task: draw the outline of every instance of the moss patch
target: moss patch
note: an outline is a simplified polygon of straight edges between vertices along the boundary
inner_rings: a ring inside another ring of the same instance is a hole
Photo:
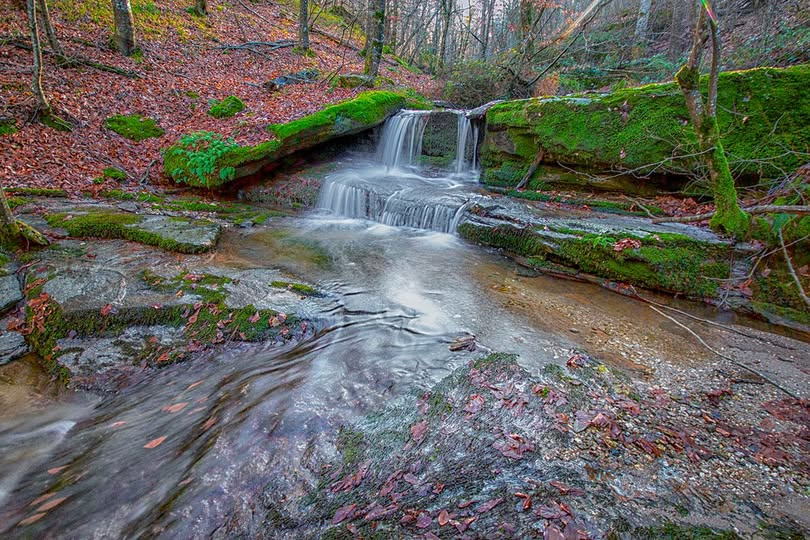
[[[487,113],[487,133],[482,149],[483,180],[487,183],[497,185],[516,185],[542,147],[546,161],[587,167],[650,170],[654,164],[663,164],[659,171],[676,173],[691,172],[700,168],[696,157],[670,158],[693,154],[697,144],[681,92],[673,82],[619,90],[608,95],[520,100],[496,105]],[[718,120],[723,145],[736,174],[743,176],[776,176],[783,170],[793,170],[802,164],[799,153],[810,151],[810,97],[804,89],[810,84],[810,64],[785,68],[762,68],[721,74],[719,83]]]
[[[290,290],[306,296],[317,296],[320,294],[317,289],[305,284],[282,281],[272,281],[270,284],[271,287]]]
[[[115,115],[105,120],[104,127],[128,139],[138,142],[151,138],[157,138],[162,136],[166,132],[152,119],[136,114],[129,115]]]
[[[394,112],[407,106],[427,107],[427,104],[394,92],[380,91],[369,91],[361,94],[354,99],[328,107],[321,111],[286,124],[274,124],[266,128],[277,138],[252,146],[242,146],[213,132],[201,132],[182,136],[179,142],[164,151],[164,173],[177,182],[197,187],[216,188],[233,180],[257,173],[269,163],[303,149],[312,147],[335,138],[360,132],[378,125]]]
[[[211,106],[208,111],[208,115],[218,119],[231,117],[244,110],[246,107],[243,101],[237,97],[232,95],[220,100],[213,100]]]
[[[12,135],[19,131],[16,124],[16,120],[12,118],[8,118],[4,119],[0,119],[0,136]]]

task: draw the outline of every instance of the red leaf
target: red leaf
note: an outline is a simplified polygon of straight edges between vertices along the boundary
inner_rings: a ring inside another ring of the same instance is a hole
[[[476,507],[475,511],[480,514],[488,512],[504,500],[501,498],[496,498],[482,504]]]
[[[555,525],[551,524],[545,528],[544,533],[544,540],[566,540],[563,534]]]
[[[423,529],[429,527],[432,523],[432,519],[430,515],[426,512],[421,512],[418,516],[416,522],[416,526]]]
[[[253,324],[257,323],[260,319],[260,314],[257,310],[256,313],[252,316],[249,318],[249,322]]]
[[[426,420],[422,420],[422,421],[418,423],[411,426],[410,430],[411,436],[416,443],[418,443],[422,441],[425,435],[427,428],[428,424]]]
[[[163,436],[157,438],[150,441],[145,445],[144,444],[144,448],[151,449],[156,447],[163,443],[166,440],[167,436]]]
[[[176,404],[168,406],[163,407],[162,411],[173,413],[178,412],[184,408],[188,405],[188,402],[181,402]]]
[[[470,396],[469,403],[465,406],[464,411],[472,415],[479,413],[482,409],[485,404],[485,398],[478,394],[474,394]]]
[[[438,516],[438,522],[440,526],[444,526],[448,523],[450,519],[449,514],[445,509],[441,510]]]
[[[100,312],[102,316],[109,316],[113,309],[111,304],[106,304],[105,306],[101,308]]]
[[[331,524],[338,524],[352,516],[357,505],[353,503],[352,504],[344,506],[340,508],[336,511]]]

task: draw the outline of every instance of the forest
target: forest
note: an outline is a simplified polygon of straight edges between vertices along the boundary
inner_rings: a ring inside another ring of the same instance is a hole
[[[810,60],[810,6],[799,0],[0,0],[0,536],[11,538],[290,538],[799,539],[810,535]]]

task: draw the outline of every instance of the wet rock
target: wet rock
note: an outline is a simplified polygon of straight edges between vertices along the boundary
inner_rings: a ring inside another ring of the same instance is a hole
[[[3,331],[0,335],[0,365],[6,364],[24,355],[29,351],[28,346],[23,336],[17,332]]]
[[[153,234],[177,244],[183,252],[194,253],[209,251],[215,247],[221,231],[221,225],[207,220],[193,220],[163,216],[145,216],[141,222],[130,227]]]
[[[23,299],[22,292],[18,278],[15,274],[11,274],[0,277],[0,313],[2,313],[13,307]]]

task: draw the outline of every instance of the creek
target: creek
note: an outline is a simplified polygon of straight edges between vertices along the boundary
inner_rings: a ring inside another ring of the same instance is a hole
[[[375,411],[397,396],[421,393],[484,350],[515,352],[529,372],[551,363],[562,363],[578,348],[644,375],[636,362],[641,357],[699,361],[708,353],[684,341],[684,333],[630,300],[590,285],[524,275],[515,264],[496,254],[479,249],[451,234],[470,202],[485,196],[477,188],[475,162],[460,152],[450,172],[426,174],[418,166],[420,131],[428,117],[421,113],[403,113],[389,121],[377,156],[349,156],[324,180],[319,211],[274,221],[269,227],[229,230],[214,258],[218,263],[244,268],[280,267],[314,284],[327,295],[307,315],[317,322],[313,338],[285,347],[240,343],[200,354],[192,361],[145,372],[134,384],[114,394],[101,396],[57,391],[47,385],[32,358],[3,369],[0,417],[0,530],[12,537],[21,533],[20,516],[31,521],[24,534],[41,538],[206,537],[262,528],[262,495],[270,483],[279,502],[302,494],[315,480],[304,464],[316,454],[328,453],[339,426]],[[321,255],[315,258],[290,254],[266,239],[272,236],[296,239]],[[457,337],[475,335],[478,352],[451,352],[448,347]],[[476,134],[460,117],[459,148],[474,147]],[[687,309],[702,316],[719,317],[693,304]]]

